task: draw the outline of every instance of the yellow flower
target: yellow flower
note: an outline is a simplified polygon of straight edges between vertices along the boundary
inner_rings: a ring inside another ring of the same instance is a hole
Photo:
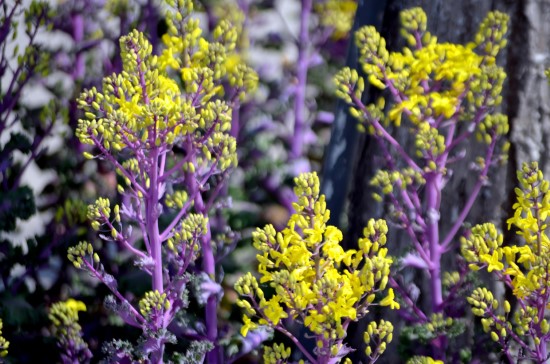
[[[391,309],[399,309],[400,307],[399,303],[395,301],[394,291],[391,287],[388,291],[388,295],[380,302],[380,305],[385,306],[390,306]]]
[[[488,254],[484,254],[481,256],[481,260],[488,264],[487,268],[490,273],[494,270],[501,271],[504,267],[503,263],[499,260],[499,255],[497,251],[495,250],[492,255]]]
[[[284,310],[279,303],[281,299],[275,295],[270,299],[264,307],[264,313],[273,325],[277,325],[282,318],[288,317],[288,314]]]
[[[65,303],[66,307],[71,310],[76,311],[86,311],[86,307],[84,303],[81,301],[75,300],[71,298],[69,298]]]
[[[240,332],[242,336],[246,337],[249,331],[249,330],[257,328],[257,326],[247,315],[243,315],[243,325],[241,328]]]

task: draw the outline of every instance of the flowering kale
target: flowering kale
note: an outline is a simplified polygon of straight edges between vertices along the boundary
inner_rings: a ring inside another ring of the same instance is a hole
[[[340,244],[343,237],[340,229],[326,224],[331,213],[326,209],[325,196],[319,194],[319,180],[316,173],[305,173],[296,178],[294,191],[298,202],[294,203],[295,213],[291,216],[286,229],[277,233],[271,224],[253,233],[254,245],[259,252],[257,256],[260,282],[250,272],[240,278],[235,287],[238,293],[246,298],[238,301],[238,305],[244,309],[242,334],[246,336],[249,331],[265,325],[286,335],[294,342],[311,363],[338,362],[352,350],[343,343],[348,325],[366,316],[377,295],[387,292],[378,305],[399,309],[399,304],[394,299],[394,291],[387,287],[392,259],[387,256],[386,240],[387,226],[384,220],[370,220],[359,243],[359,250],[344,250]],[[383,352],[392,338],[393,326],[386,320],[377,324],[373,321],[365,334],[366,354],[373,363]],[[291,318],[307,328],[315,339],[316,347],[311,354],[288,329],[285,318]],[[290,349],[276,344],[264,352],[265,363],[277,363],[290,357]],[[268,283],[275,293],[267,298],[260,284]]]

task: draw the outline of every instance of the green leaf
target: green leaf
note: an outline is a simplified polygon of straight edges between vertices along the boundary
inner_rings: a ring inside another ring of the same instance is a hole
[[[36,212],[36,208],[34,199],[33,192],[28,186],[21,186],[14,191],[4,192],[5,191],[0,192],[0,231],[13,231],[16,227],[16,221],[18,218],[24,220],[28,219]]]

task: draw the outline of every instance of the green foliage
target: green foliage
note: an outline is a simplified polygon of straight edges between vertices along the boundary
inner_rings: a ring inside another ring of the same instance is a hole
[[[1,203],[0,214],[0,231],[12,231],[16,229],[16,225],[17,219],[26,220],[33,216],[36,210],[33,191],[27,186],[22,186],[8,192],[0,191],[0,199]]]

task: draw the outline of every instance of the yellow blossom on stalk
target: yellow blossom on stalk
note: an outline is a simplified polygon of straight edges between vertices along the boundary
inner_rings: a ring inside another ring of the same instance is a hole
[[[167,11],[167,32],[162,39],[165,47],[159,56],[152,54],[152,47],[144,34],[135,30],[120,39],[123,67],[123,72],[104,78],[102,92],[93,87],[80,96],[78,103],[84,111],[85,119],[80,119],[76,133],[82,143],[93,145],[99,148],[101,154],[129,150],[140,156],[136,151],[141,150],[147,155],[155,147],[170,149],[175,144],[191,138],[205,152],[197,157],[196,169],[211,161],[216,161],[221,171],[237,164],[235,139],[230,136],[232,106],[219,98],[225,92],[222,83],[226,79],[236,95],[242,97],[250,93],[257,87],[258,79],[256,73],[241,61],[237,64],[227,62],[228,57],[235,61],[238,28],[223,19],[214,30],[212,41],[204,37],[198,19],[191,16],[194,3],[190,0],[167,1],[176,11]],[[147,177],[143,170],[144,166],[133,157],[116,167],[128,186],[137,183],[147,185]],[[93,154],[86,152],[87,158],[94,158]],[[126,164],[132,160],[137,163]]]
[[[86,342],[82,339],[82,329],[78,322],[78,313],[81,311],[86,312],[86,305],[82,302],[71,298],[66,301],[54,303],[49,311],[48,317],[53,325],[53,332],[58,342],[58,345],[65,351],[65,355],[81,362],[88,362],[91,357],[91,353]]]
[[[380,305],[385,306],[390,306],[390,308],[395,309],[399,309],[400,307],[399,303],[395,301],[395,298],[394,293],[392,288],[391,287],[388,291],[388,295],[380,302]]]
[[[549,323],[540,313],[550,306],[550,298],[547,293],[550,286],[550,240],[547,235],[550,206],[550,182],[545,179],[536,162],[523,164],[517,175],[521,187],[515,188],[516,200],[513,206],[514,216],[508,219],[508,228],[515,227],[518,235],[522,237],[524,243],[503,245],[503,235],[497,231],[493,224],[484,224],[473,227],[470,234],[462,239],[462,254],[473,270],[486,268],[509,286],[519,303],[519,310],[509,319],[511,308],[509,301],[503,301],[504,315],[496,312],[500,304],[486,288],[477,288],[468,299],[474,314],[481,317],[484,330],[489,333],[494,341],[504,343],[505,339],[513,332],[517,335],[511,337],[520,339],[522,344],[536,343],[529,349],[533,352],[525,354],[536,358],[538,345],[546,345],[548,339],[544,336],[549,330]]]
[[[434,360],[433,358],[425,356],[415,356],[413,357],[407,361],[407,364],[444,364],[444,362],[440,360]]]
[[[399,127],[405,118],[412,122],[416,129],[438,137],[437,145],[430,143],[420,143],[417,147],[420,152],[432,147],[441,148],[445,141],[434,125],[446,120],[460,121],[464,120],[472,121],[470,113],[482,105],[497,106],[502,100],[500,93],[505,75],[503,69],[495,65],[494,58],[505,44],[504,35],[506,31],[508,18],[506,14],[491,11],[481,26],[475,41],[466,45],[447,43],[439,43],[436,38],[427,31],[427,16],[421,8],[412,8],[401,12],[402,34],[409,45],[400,52],[388,52],[385,40],[373,26],[365,26],[357,31],[355,39],[359,52],[359,60],[370,84],[381,89],[388,89],[392,95],[392,103],[387,107],[382,103],[367,105],[361,112],[355,107],[362,91],[355,87],[364,83],[363,79],[357,76],[353,77],[348,68],[344,68],[335,78],[338,90],[337,96],[354,105],[350,111],[369,132],[373,133],[372,123],[389,120]],[[507,131],[507,121],[500,116],[496,120],[498,127],[497,135],[504,135]],[[483,131],[489,131],[494,126],[489,122]],[[357,100],[349,98],[353,93]]]
[[[365,316],[377,295],[386,297],[379,304],[394,309],[399,308],[392,289],[387,289],[388,279],[393,260],[387,256],[386,239],[388,229],[385,220],[370,220],[358,244],[359,249],[344,250],[340,244],[343,237],[340,229],[326,224],[330,214],[326,207],[325,196],[319,193],[319,180],[316,173],[305,173],[295,179],[297,201],[294,205],[296,213],[291,216],[286,228],[278,233],[271,224],[253,233],[253,245],[259,251],[257,258],[259,263],[260,283],[267,283],[275,292],[267,299],[266,293],[253,275],[249,273],[239,279],[234,288],[243,297],[237,303],[245,312],[242,335],[262,324],[277,329],[285,326],[282,319],[288,317],[298,320],[321,340],[322,345],[315,350],[334,350],[333,358],[343,349],[342,342],[346,335],[346,325]]]
[[[349,0],[325,0],[314,3],[314,10],[319,16],[319,22],[324,26],[333,29],[332,38],[337,40],[346,37],[352,27],[357,7],[357,1]]]

